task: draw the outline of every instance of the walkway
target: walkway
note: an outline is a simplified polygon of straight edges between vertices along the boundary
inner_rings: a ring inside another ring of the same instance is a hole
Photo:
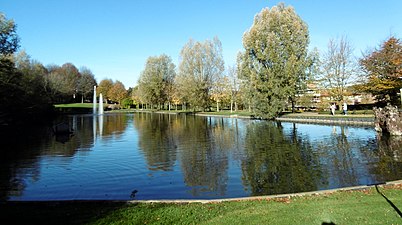
[[[276,118],[276,120],[281,121],[293,122],[306,123],[311,123],[334,124],[340,124],[357,125],[374,126],[374,115],[362,115],[364,114],[354,115],[350,114],[345,116],[340,114],[334,116],[326,114],[321,114],[313,112],[304,112],[302,113],[294,113],[286,114],[280,117]]]

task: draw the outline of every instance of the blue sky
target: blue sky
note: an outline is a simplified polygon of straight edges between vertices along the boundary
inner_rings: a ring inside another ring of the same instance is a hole
[[[206,0],[200,1],[178,0],[17,0],[0,0],[0,12],[4,13],[8,19],[12,19],[18,24],[17,32],[21,39],[21,49],[25,50],[30,56],[46,65],[51,64],[61,65],[69,61],[78,67],[85,66],[91,69],[98,82],[105,78],[122,81],[127,88],[135,85],[148,57],[168,54],[178,67],[180,50],[190,38],[200,42],[217,36],[222,42],[225,66],[234,65],[237,53],[242,50],[242,35],[252,24],[254,16],[264,8],[276,5],[280,2],[293,6],[300,17],[308,24],[310,33],[310,48],[316,47],[321,51],[325,51],[329,39],[346,35],[354,47],[356,57],[361,57],[361,52],[377,46],[392,34],[402,39],[402,0],[327,0],[300,0],[282,1],[260,0]]]

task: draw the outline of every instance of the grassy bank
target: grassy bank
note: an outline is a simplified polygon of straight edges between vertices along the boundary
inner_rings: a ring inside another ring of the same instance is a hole
[[[70,104],[60,104],[54,105],[55,108],[57,112],[64,114],[85,114],[92,113],[93,104],[91,103],[74,103]]]
[[[6,203],[0,204],[0,221],[12,221],[4,224],[326,224],[402,224],[401,218],[389,202],[402,209],[402,186],[380,188],[381,192],[388,198],[389,203],[375,188],[359,191],[343,191],[325,195],[296,197],[276,199],[263,199],[257,200],[214,203],[188,203],[184,204],[172,203],[135,203],[130,204],[111,202],[31,203]]]
[[[69,104],[59,104],[55,105],[55,108],[90,108],[92,109],[93,107],[93,103],[73,103]]]

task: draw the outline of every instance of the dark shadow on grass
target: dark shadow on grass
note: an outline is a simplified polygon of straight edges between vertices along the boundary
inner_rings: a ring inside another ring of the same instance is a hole
[[[5,224],[81,224],[85,224],[103,217],[116,210],[118,210],[128,205],[124,202],[92,201],[47,201],[45,202],[0,202],[0,222],[9,221]]]
[[[402,219],[402,213],[396,205],[391,201],[381,192],[380,191],[378,188],[378,185],[375,185],[376,190],[380,195],[386,199],[386,200],[398,214]]]

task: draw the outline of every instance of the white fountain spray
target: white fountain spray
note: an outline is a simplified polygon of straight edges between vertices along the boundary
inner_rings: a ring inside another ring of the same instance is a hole
[[[102,115],[103,113],[103,97],[101,92],[99,95],[99,113],[97,114]]]
[[[99,95],[99,111],[98,116],[99,114],[98,118],[99,126],[99,137],[102,138],[103,132],[103,109],[104,111],[103,106],[103,97],[101,92]]]
[[[96,96],[96,86],[94,86],[93,102],[93,113],[95,116],[96,112],[96,103],[97,105]]]

